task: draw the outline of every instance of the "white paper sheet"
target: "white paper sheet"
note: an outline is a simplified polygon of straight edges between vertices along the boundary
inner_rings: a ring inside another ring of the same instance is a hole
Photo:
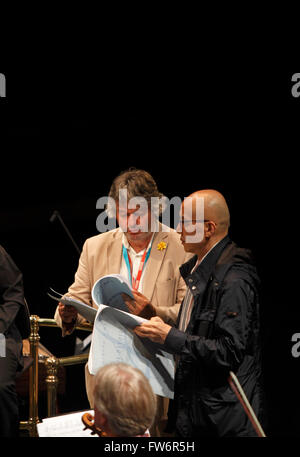
[[[147,339],[141,339],[130,330],[145,320],[137,316],[131,315],[111,307],[99,305],[98,311],[94,324],[91,347],[89,355],[88,365],[90,373],[95,375],[100,367],[113,362],[121,362],[126,363],[139,369],[143,372],[149,381],[154,393],[169,398],[174,398],[174,360],[172,355],[164,351],[161,346],[154,343]]]
[[[88,321],[92,323],[94,322],[97,311],[97,309],[89,305],[87,305],[79,301],[74,299],[71,297],[65,297],[60,300],[60,302],[66,305],[70,305],[75,307],[80,315],[81,315]]]
[[[130,284],[126,278],[119,274],[112,274],[104,276],[97,280],[92,289],[92,298],[95,303],[99,306],[101,304],[113,307],[127,312],[129,311],[126,304],[123,299],[121,294],[124,293],[128,295],[133,298]]]
[[[93,323],[97,312],[97,309],[93,307],[71,297],[66,295],[63,295],[51,288],[50,289],[52,293],[48,293],[47,295],[53,299],[66,305],[74,306],[77,310],[79,314],[83,316],[86,320],[92,323]]]
[[[43,419],[42,422],[37,424],[37,429],[39,437],[97,437],[97,434],[92,435],[92,430],[88,429],[88,428],[84,430],[85,427],[82,421],[82,415],[87,412],[94,414],[93,410],[88,411],[82,411]]]

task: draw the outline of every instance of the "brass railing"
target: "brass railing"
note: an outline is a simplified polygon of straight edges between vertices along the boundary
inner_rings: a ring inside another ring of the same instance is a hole
[[[40,336],[39,335],[39,327],[57,327],[55,319],[41,318],[35,315],[30,316],[31,332],[29,337],[30,349],[30,355],[33,360],[33,362],[29,369],[29,417],[27,421],[20,421],[20,429],[28,430],[30,436],[37,436],[37,425],[39,421],[38,410],[38,369],[39,357],[38,353]],[[84,363],[88,360],[88,354],[82,354],[65,357],[57,358],[53,356],[46,359],[45,364],[47,374],[46,378],[47,394],[47,416],[50,417],[56,415],[56,407],[58,380],[57,372],[59,367]],[[76,326],[75,329],[79,330],[92,331],[93,325],[89,323]]]

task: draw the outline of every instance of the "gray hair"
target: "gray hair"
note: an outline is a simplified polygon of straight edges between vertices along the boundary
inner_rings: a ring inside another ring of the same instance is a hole
[[[111,363],[99,369],[95,377],[94,398],[94,405],[98,411],[106,416],[110,429],[118,436],[135,436],[143,434],[153,423],[156,412],[156,397],[147,379],[141,371],[124,363]]]

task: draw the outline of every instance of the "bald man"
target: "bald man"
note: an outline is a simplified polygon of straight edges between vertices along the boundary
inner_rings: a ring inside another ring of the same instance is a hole
[[[263,424],[264,415],[260,354],[259,331],[259,304],[258,291],[260,282],[249,250],[239,248],[229,238],[230,213],[224,197],[216,190],[203,190],[194,193],[184,200],[181,208],[179,225],[176,230],[181,234],[181,241],[186,251],[195,254],[191,259],[180,267],[180,272],[187,285],[187,292],[181,307],[176,328],[166,324],[158,316],[135,328],[137,336],[149,338],[164,345],[165,349],[175,354],[177,365],[175,380],[175,398],[169,413],[170,422],[176,435],[184,437],[197,436],[256,436],[256,432],[238,400],[228,384],[229,371],[235,372],[259,420]]]

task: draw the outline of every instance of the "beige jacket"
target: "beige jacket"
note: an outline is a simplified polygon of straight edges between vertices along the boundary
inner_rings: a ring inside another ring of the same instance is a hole
[[[179,266],[191,257],[185,253],[178,234],[172,229],[168,232],[161,231],[163,226],[159,224],[160,231],[155,233],[151,251],[144,275],[142,292],[151,302],[155,309],[158,316],[171,325],[175,323],[181,302],[184,298],[186,287],[179,271]],[[104,275],[119,274],[122,260],[122,237],[123,233],[119,228],[102,234],[97,235],[86,240],[84,244],[74,282],[68,289],[68,295],[85,303],[95,307],[91,297],[91,291],[95,282]],[[58,325],[62,328],[62,321],[56,308],[55,319]],[[158,246],[161,241],[165,243],[165,249],[159,251]],[[83,322],[84,318],[79,315],[77,323]]]
[[[186,287],[178,268],[190,258],[190,254],[186,254],[180,241],[178,234],[172,229],[168,232],[161,231],[163,225],[159,224],[160,231],[155,233],[150,254],[144,274],[142,292],[151,302],[159,316],[166,322],[172,325],[176,322],[180,306],[185,294]],[[85,303],[95,307],[91,297],[91,291],[94,284],[101,277],[110,274],[120,274],[122,255],[122,239],[123,233],[120,229],[116,229],[90,238],[84,244],[74,282],[68,289],[68,295]],[[152,436],[160,436],[161,432],[165,425],[168,401],[166,398],[157,396],[157,411],[155,421],[151,430]],[[85,370],[87,396],[92,409],[94,407],[93,402],[94,376],[90,374],[86,363]],[[57,309],[55,315],[55,319],[58,325],[62,328],[62,323]],[[159,250],[157,245],[161,242],[165,242],[165,249]],[[83,316],[78,316],[77,323],[84,322]]]

